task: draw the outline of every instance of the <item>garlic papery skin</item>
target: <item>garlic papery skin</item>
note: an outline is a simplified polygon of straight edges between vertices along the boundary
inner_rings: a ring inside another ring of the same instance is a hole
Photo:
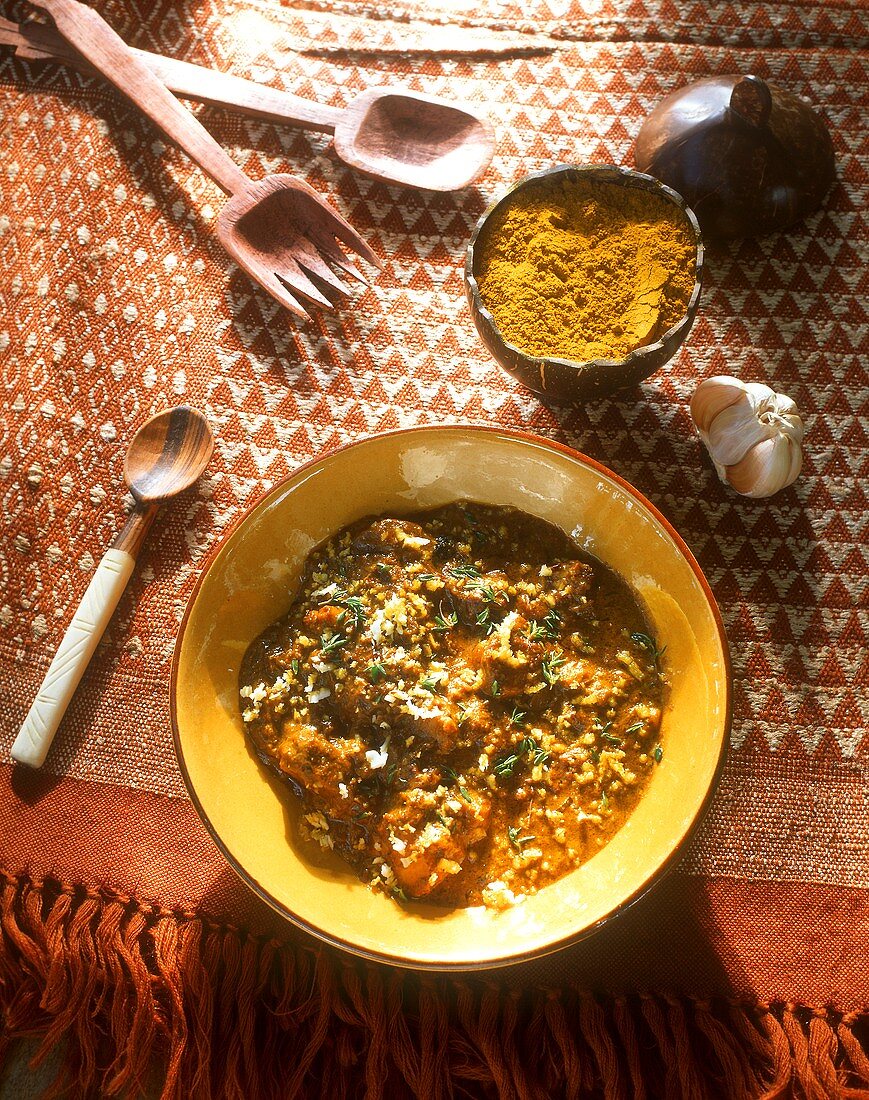
[[[700,435],[712,458],[719,476],[741,494],[756,498],[767,497],[791,484],[799,474],[802,466],[801,445],[805,428],[796,405],[791,398],[777,393],[763,383],[745,383],[731,376],[716,376],[700,383],[691,401],[691,413]]]

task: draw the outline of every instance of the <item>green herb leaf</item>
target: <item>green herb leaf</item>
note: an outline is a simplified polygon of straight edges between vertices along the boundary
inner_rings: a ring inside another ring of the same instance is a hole
[[[378,678],[385,678],[387,674],[387,671],[381,663],[375,662],[368,666],[366,670],[369,679],[372,684],[377,682]]]
[[[426,583],[432,581],[437,581],[441,579],[439,575],[430,573],[422,573],[417,575],[416,579],[423,583]]]
[[[527,636],[530,641],[540,641],[547,638],[547,633],[546,628],[535,621],[529,623],[527,632]]]
[[[466,587],[478,593],[484,599],[491,604],[496,601],[497,595],[492,586],[485,583],[481,580],[471,580]]]
[[[458,792],[468,801],[471,801],[471,797],[466,787],[461,785],[458,774],[455,770],[447,766],[442,765],[441,768],[443,774],[448,780],[457,785]]]
[[[391,570],[389,565],[384,562],[378,562],[375,567],[382,580],[391,580]]]
[[[600,801],[602,808],[607,809],[609,806],[609,800],[606,791],[602,789]]]
[[[519,761],[519,756],[514,752],[497,759],[493,766],[492,771],[495,776],[499,778],[506,778],[511,777]]]
[[[454,579],[478,579],[481,575],[479,570],[474,566],[468,563],[452,566],[444,570],[445,574]]]
[[[334,632],[330,637],[325,634],[321,635],[321,655],[326,656],[335,653],[347,644],[347,640],[346,636]]]
[[[433,693],[440,693],[440,679],[430,676],[429,676],[420,680],[420,686]]]
[[[656,763],[660,763],[663,757],[663,750],[660,745],[656,745],[653,751],[653,756],[656,762]]]
[[[551,758],[550,753],[540,747],[536,747],[533,753],[533,765],[543,767],[547,765]]]
[[[325,595],[320,599],[319,606],[323,607],[335,604],[340,604],[341,600],[347,597],[347,592],[340,588],[336,588],[332,594]]]
[[[562,624],[561,615],[553,608],[542,620],[544,630],[546,637],[552,640],[557,638]]]
[[[560,678],[559,668],[565,663],[564,657],[556,653],[548,656],[542,662],[541,667],[541,671],[544,680],[548,686],[553,686]]]
[[[291,660],[290,665],[292,671],[294,675],[298,676],[300,669],[300,663],[298,659],[295,658]]]
[[[437,632],[447,632],[458,624],[458,615],[454,612],[444,608],[444,603],[442,600],[439,606],[439,614],[435,616],[435,621],[436,625],[434,629]]]
[[[520,835],[520,828],[513,826],[508,826],[507,831],[508,838],[511,845],[515,850],[521,854],[525,845],[536,839],[536,835]]]
[[[667,647],[659,649],[655,640],[645,633],[639,632],[635,632],[630,635],[632,641],[644,648],[649,652],[655,667],[658,672],[660,672],[660,661]]]
[[[469,711],[468,707],[460,704],[458,710],[459,712],[456,721],[457,726],[461,726],[467,719]]]
[[[601,736],[604,741],[613,746],[618,747],[622,745],[622,739],[607,733],[602,733]]]
[[[645,726],[644,722],[638,721],[626,728],[625,734],[638,733],[644,730]]]
[[[509,718],[510,723],[514,725],[519,725],[527,714],[515,708],[514,709]]]
[[[353,627],[357,628],[365,621],[367,612],[367,607],[363,601],[358,597],[347,597],[340,600],[333,601],[344,608],[339,619],[339,621],[346,617],[350,619]]]
[[[501,692],[500,686],[497,680],[493,680],[491,686],[491,696],[496,697],[500,696]]]

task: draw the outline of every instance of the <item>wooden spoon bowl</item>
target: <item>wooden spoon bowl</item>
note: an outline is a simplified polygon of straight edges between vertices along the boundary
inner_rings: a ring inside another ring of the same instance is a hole
[[[129,445],[124,462],[124,477],[136,501],[141,504],[157,503],[168,499],[191,487],[198,479],[208,464],[213,448],[213,436],[205,417],[200,411],[187,406],[178,406],[155,415],[139,428]]]
[[[337,154],[347,163],[379,179],[436,191],[451,191],[467,186],[483,172],[490,162],[495,148],[494,130],[487,120],[448,101],[406,91],[396,92],[384,89],[373,89],[358,95],[343,112],[335,128],[334,141]]]

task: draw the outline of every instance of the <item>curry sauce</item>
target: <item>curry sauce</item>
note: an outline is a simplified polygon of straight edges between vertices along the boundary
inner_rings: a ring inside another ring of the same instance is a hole
[[[401,899],[423,898],[442,905],[507,907],[584,863],[623,825],[662,754],[659,729],[665,686],[660,654],[637,600],[626,583],[551,524],[512,509],[461,503],[414,515],[359,521],[312,552],[293,608],[250,645],[240,673],[240,700],[246,731],[260,759],[287,780],[303,803],[299,832],[308,845],[338,851],[364,881]]]

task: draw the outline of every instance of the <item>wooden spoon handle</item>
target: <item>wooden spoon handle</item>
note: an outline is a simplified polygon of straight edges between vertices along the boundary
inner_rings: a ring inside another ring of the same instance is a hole
[[[112,547],[103,556],[67,629],[29,712],[11,749],[12,759],[36,768],[41,767],[67,708],[128,582],[135,566],[136,554],[157,510],[155,505],[143,511],[135,511]]]
[[[131,51],[175,94],[201,102],[231,109],[246,116],[275,122],[299,124],[306,128],[321,131],[333,131],[344,113],[343,109],[321,104],[227,73],[131,47]],[[0,43],[14,45],[19,56],[35,58],[55,58],[89,70],[88,62],[49,26],[33,23],[17,25],[0,18]]]
[[[246,116],[273,121],[298,124],[306,128],[321,131],[333,131],[343,114],[342,109],[321,104],[233,75],[190,63],[142,51],[140,55],[147,65],[174,93],[194,100],[232,109]]]
[[[174,141],[228,194],[234,194],[244,189],[250,181],[208,132],[95,11],[74,0],[38,0],[38,4],[52,16],[60,34],[112,83],[126,95]]]

